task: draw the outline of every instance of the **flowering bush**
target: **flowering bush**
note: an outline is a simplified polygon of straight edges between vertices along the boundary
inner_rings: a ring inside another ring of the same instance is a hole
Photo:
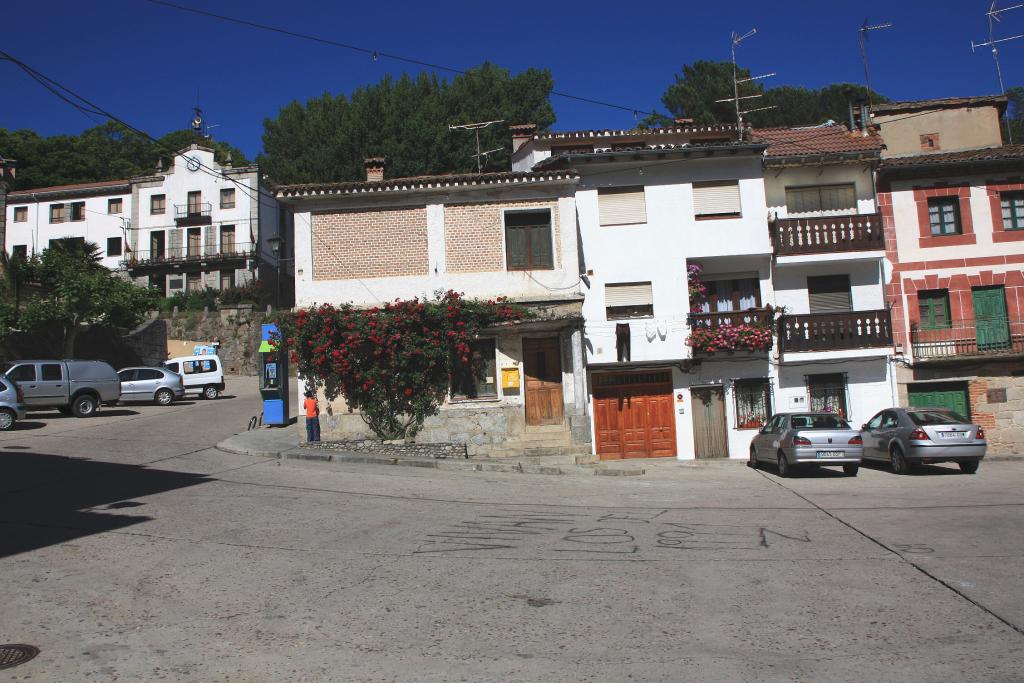
[[[325,304],[291,313],[278,321],[281,338],[289,350],[291,359],[311,390],[321,386],[329,400],[343,395],[349,406],[358,410],[372,431],[383,440],[413,437],[427,416],[435,414],[454,383],[482,377],[482,360],[474,356],[470,344],[482,329],[497,323],[523,319],[527,311],[503,298],[485,301],[467,299],[452,290],[437,293],[434,300],[399,300],[365,310],[347,304],[337,307]]]
[[[691,307],[690,311],[694,313],[698,313],[702,311],[707,299],[708,290],[707,285],[702,282],[701,278],[703,271],[702,265],[697,264],[691,264],[687,266],[687,274],[689,298]]]
[[[708,353],[714,353],[718,351],[735,351],[739,350],[754,351],[762,351],[770,349],[772,345],[772,332],[770,327],[766,325],[741,324],[737,325],[724,325],[716,327],[693,327],[686,343],[696,351]]]

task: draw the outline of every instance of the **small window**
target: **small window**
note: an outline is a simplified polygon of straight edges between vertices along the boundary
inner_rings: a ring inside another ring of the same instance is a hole
[[[931,234],[935,236],[958,234],[962,232],[960,216],[959,200],[957,196],[945,197],[928,199],[928,209]]]
[[[113,237],[107,239],[107,256],[120,256],[122,253],[122,237]]]
[[[49,208],[49,222],[52,224],[65,222],[66,218],[66,208],[64,204],[51,204]]]
[[[220,208],[225,209],[235,208],[235,190],[232,188],[220,189]]]
[[[13,218],[13,222],[27,222],[28,218],[28,206],[20,206],[18,207],[14,207]]]
[[[951,328],[949,295],[947,290],[922,290],[918,292],[918,302],[920,325],[920,329],[946,329]]]
[[[235,270],[220,270],[220,287],[222,290],[234,287],[235,281]]]
[[[553,269],[553,262],[551,212],[548,208],[543,210],[506,212],[505,218],[506,261],[508,270],[522,270]]]
[[[1000,194],[1003,229],[1008,231],[1024,229],[1024,192],[1008,192]]]
[[[849,275],[842,274],[840,275],[816,276],[807,276],[807,286],[809,302],[809,312],[813,314],[840,312],[848,312],[852,310],[852,301]]]
[[[232,254],[236,252],[236,233],[234,225],[222,225],[220,229],[221,249],[221,254]]]
[[[815,412],[830,413],[846,418],[847,414],[846,389],[846,380],[844,374],[837,373],[833,374],[808,375],[806,379],[809,398],[809,409]]]
[[[41,365],[41,381],[60,381],[63,379],[62,366],[59,364],[47,363]]]
[[[739,380],[735,383],[734,388],[736,415],[736,429],[759,429],[766,424],[772,412],[771,407],[771,385],[767,379],[755,379],[753,380]]]
[[[187,193],[187,205],[188,215],[193,216],[202,214],[202,195],[201,191],[191,191]]]
[[[922,151],[936,151],[941,149],[940,142],[940,133],[927,133],[925,134],[921,134],[919,138],[920,142],[920,147]]]
[[[729,181],[699,182],[693,183],[694,212],[698,219],[728,218],[739,217],[741,213],[740,193],[738,179]]]
[[[474,366],[482,373],[482,378],[470,377],[466,378],[459,386],[453,386],[452,391],[453,396],[457,398],[492,398],[497,396],[496,371],[496,350],[495,339],[482,339],[471,343]]]
[[[176,362],[165,362],[163,365],[169,370],[176,373],[180,373],[179,364]]]
[[[112,198],[108,200],[108,214],[119,214],[123,212],[123,202],[122,198]]]
[[[162,194],[151,195],[151,208],[150,213],[154,215],[164,214],[166,211],[166,196]]]
[[[604,188],[598,189],[598,197],[600,225],[605,226],[636,224],[642,224],[647,222],[645,192],[643,186]]]
[[[10,379],[16,382],[31,382],[36,381],[37,376],[36,372],[36,368],[34,364],[24,364],[13,367],[7,374]]]
[[[805,187],[785,187],[787,211],[791,214],[820,212],[825,211],[856,211],[855,184],[809,186]]]
[[[12,257],[23,259],[27,259],[28,256],[27,245],[21,244],[23,245],[14,245],[12,249]]]
[[[205,359],[201,360],[183,361],[184,370],[184,374],[188,375],[193,374],[198,374],[211,372],[215,372],[217,369],[217,364],[215,360],[211,359]]]
[[[81,221],[85,220],[85,202],[74,202],[69,204],[70,212],[70,221]]]
[[[606,315],[608,320],[653,317],[653,294],[651,282],[638,282],[635,283],[605,284]]]
[[[133,369],[126,369],[128,370],[123,370],[118,373],[119,379],[122,382],[126,382],[135,381],[137,374],[137,370]]]
[[[157,370],[148,368],[141,368],[137,370],[136,379],[141,381],[144,380],[159,380],[163,378],[163,373]]]

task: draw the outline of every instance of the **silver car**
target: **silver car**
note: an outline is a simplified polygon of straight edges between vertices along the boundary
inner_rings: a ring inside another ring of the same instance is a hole
[[[849,476],[857,476],[863,452],[861,433],[851,427],[847,421],[836,415],[828,413],[801,413],[776,413],[753,439],[751,444],[749,465],[754,468],[764,461],[776,463],[780,476],[790,477],[796,467],[805,465],[818,466],[842,466],[844,473]]]
[[[26,408],[22,391],[15,382],[5,377],[0,382],[0,431],[7,431],[13,429],[17,420],[25,419]]]
[[[183,379],[180,375],[162,367],[131,367],[117,371],[121,382],[121,390],[120,401],[125,402],[143,401],[154,402],[159,405],[170,405],[174,400],[183,398],[185,394]]]
[[[916,408],[890,408],[881,411],[863,425],[861,434],[864,442],[864,457],[871,460],[889,462],[896,474],[910,474],[916,465],[924,463],[956,462],[964,473],[972,474],[976,472],[986,452],[987,444],[983,429],[952,410],[932,407]]]

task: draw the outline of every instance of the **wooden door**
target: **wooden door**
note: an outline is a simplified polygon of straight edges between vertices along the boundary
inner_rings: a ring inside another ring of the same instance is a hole
[[[526,424],[530,426],[563,424],[564,414],[560,345],[558,337],[541,339],[523,339]]]
[[[691,388],[695,453],[695,458],[729,458],[724,393],[721,387]]]
[[[972,288],[972,300],[973,304],[977,338],[977,346],[979,351],[1004,349],[1009,347],[1010,339],[1004,291],[1003,286]]]
[[[201,242],[201,228],[189,228],[187,234],[187,257],[195,257],[201,254],[200,248]]]
[[[596,452],[601,459],[667,457],[676,456],[674,405],[669,371],[656,371],[650,373],[594,375],[594,407]]]
[[[622,439],[619,418],[620,407],[624,398],[621,394],[615,394],[599,397],[595,396],[594,407],[595,435],[596,439],[597,453],[602,459],[621,459],[623,455]]]
[[[620,413],[620,427],[622,435],[623,451],[623,458],[648,457],[647,438],[647,397],[624,390]]]
[[[670,386],[665,393],[646,396],[649,455],[653,457],[676,456],[675,433],[675,408]]]

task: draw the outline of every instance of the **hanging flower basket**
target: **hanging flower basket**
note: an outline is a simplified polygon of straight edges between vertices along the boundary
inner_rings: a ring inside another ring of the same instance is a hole
[[[710,328],[699,327],[693,328],[686,342],[696,352],[709,353],[747,351],[757,352],[770,350],[773,339],[771,328],[766,325],[739,324],[741,325],[726,325]]]

